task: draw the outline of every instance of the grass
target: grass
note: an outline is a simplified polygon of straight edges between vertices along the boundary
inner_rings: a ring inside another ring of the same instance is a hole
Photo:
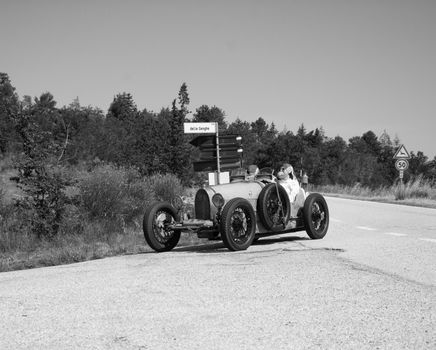
[[[314,186],[313,191],[319,192],[330,195],[342,197],[375,201],[408,205],[425,207],[436,208],[436,188],[428,181],[420,177],[416,177],[403,184],[399,182],[391,186],[384,186],[376,188],[372,188],[358,184],[353,186],[335,185]]]
[[[133,254],[151,251],[145,242],[142,231],[142,216],[146,206],[155,200],[170,200],[175,196],[190,195],[174,175],[162,174],[144,178],[140,176],[135,169],[118,168],[111,165],[102,165],[90,172],[70,169],[70,175],[76,179],[75,185],[67,188],[66,192],[71,199],[71,203],[66,206],[58,234],[52,239],[37,238],[32,231],[32,219],[34,214],[31,208],[14,205],[13,198],[23,195],[9,182],[7,187],[0,187],[0,271],[7,271],[65,264],[124,254]],[[199,240],[195,237],[183,234],[179,246],[195,244]],[[2,174],[9,174],[12,170],[7,166]],[[3,183],[8,179],[4,176],[0,179]]]
[[[67,264],[91,260],[120,255],[136,254],[153,251],[146,244],[141,230],[128,230],[127,233],[114,232],[108,235],[97,237],[92,233],[91,237],[80,235],[70,235],[52,240],[48,241],[39,241],[29,250],[23,250],[19,249],[3,253],[0,257],[0,272],[26,269]],[[183,234],[178,246],[196,245],[201,241],[196,236]],[[91,228],[98,232],[98,225]]]

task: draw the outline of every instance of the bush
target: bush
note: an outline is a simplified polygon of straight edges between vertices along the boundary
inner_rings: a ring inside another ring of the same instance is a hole
[[[94,171],[85,175],[78,183],[81,209],[92,219],[100,219],[119,220],[127,224],[131,224],[138,215],[142,214],[144,207],[153,199],[153,191],[147,182],[143,180],[135,169],[130,169],[118,168],[112,165],[103,165],[94,169]]]
[[[422,178],[422,176],[417,177],[410,180],[406,184],[398,183],[392,187],[394,195],[396,200],[403,200],[407,198],[432,198],[435,191],[432,187],[430,183]]]
[[[75,235],[80,235],[83,233],[85,224],[86,222],[86,218],[83,214],[79,207],[78,207],[73,204],[67,204],[65,209],[62,222],[61,222],[59,230],[60,236]]]
[[[21,207],[11,204],[5,204],[4,201],[0,200],[0,252],[2,253],[20,250],[27,251],[33,248],[37,239],[35,235],[32,234],[31,224],[32,216],[32,212]]]
[[[154,196],[156,200],[160,201],[164,201],[173,202],[175,198],[183,195],[184,191],[184,187],[178,177],[172,174],[156,174],[150,177],[149,177],[147,181],[149,185],[154,191]]]
[[[93,172],[88,173],[84,178],[79,181],[80,196],[82,208],[92,218],[107,218],[115,217],[121,210],[122,206],[120,202],[121,201],[123,192],[126,185],[125,183],[124,174],[119,170],[110,165],[97,167]]]
[[[402,183],[395,185],[392,187],[394,195],[396,200],[403,200],[406,198],[406,194],[405,187]]]

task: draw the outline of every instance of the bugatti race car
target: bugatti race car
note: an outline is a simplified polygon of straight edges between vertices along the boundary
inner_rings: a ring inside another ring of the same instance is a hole
[[[208,238],[212,240],[221,240],[228,249],[233,251],[246,250],[256,240],[263,237],[305,230],[311,239],[321,239],[326,235],[329,224],[329,210],[325,199],[320,193],[308,193],[302,188],[298,187],[298,193],[291,202],[284,187],[278,183],[271,168],[260,169],[256,176],[250,179],[243,175],[231,178],[230,183],[216,185],[198,189],[195,195],[194,206],[194,218],[190,218],[184,211],[185,203],[155,202],[146,209],[143,221],[143,230],[146,241],[151,248],[158,252],[168,251],[172,249],[178,244],[182,231],[186,231],[196,234],[200,238]]]

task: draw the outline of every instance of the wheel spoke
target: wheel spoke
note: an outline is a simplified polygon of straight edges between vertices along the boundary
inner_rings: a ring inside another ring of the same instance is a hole
[[[284,215],[282,204],[281,206],[279,203],[279,199],[275,192],[272,192],[269,198],[267,206],[267,210],[268,214],[272,221],[274,225],[280,224]]]
[[[167,211],[160,211],[156,213],[154,223],[153,221],[154,234],[156,238],[159,242],[164,243],[168,241],[172,236],[174,232],[173,230],[168,229],[168,224],[171,224],[174,220],[174,219],[171,214],[166,212]]]
[[[322,205],[320,206],[316,201],[313,205],[312,210],[312,221],[315,228],[315,230],[317,230],[322,229],[324,224],[325,224],[325,213],[322,207]]]
[[[247,232],[248,232],[249,224],[250,224],[246,214],[242,208],[236,208],[232,216],[231,221],[231,233],[232,239],[236,242],[242,242],[248,239]]]

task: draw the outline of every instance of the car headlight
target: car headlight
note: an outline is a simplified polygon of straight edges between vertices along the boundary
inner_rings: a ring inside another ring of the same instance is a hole
[[[225,202],[223,196],[221,194],[217,193],[215,194],[214,194],[212,198],[212,202],[216,208],[221,209],[224,205]]]
[[[171,202],[174,207],[178,210],[179,210],[183,207],[184,203],[183,198],[179,196],[175,196],[172,200],[172,202]]]

